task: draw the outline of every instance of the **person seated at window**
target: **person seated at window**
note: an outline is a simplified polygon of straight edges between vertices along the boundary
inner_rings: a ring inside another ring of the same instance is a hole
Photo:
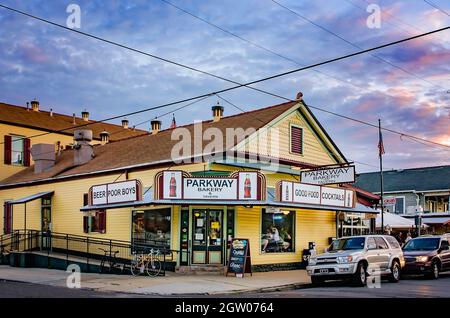
[[[282,227],[280,231],[280,237],[283,242],[282,245],[283,251],[287,251],[292,245],[292,238],[288,231],[286,227]]]
[[[266,250],[268,246],[270,241],[273,241],[273,236],[270,226],[268,229],[267,227],[266,233],[262,235],[262,251],[263,253],[267,251]]]

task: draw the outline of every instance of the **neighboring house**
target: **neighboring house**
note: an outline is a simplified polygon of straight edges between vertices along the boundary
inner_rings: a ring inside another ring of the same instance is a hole
[[[73,145],[73,127],[77,125],[90,124],[84,128],[93,130],[93,144],[102,142],[100,134],[104,131],[104,138],[108,138],[111,140],[118,140],[123,138],[135,136],[147,133],[142,130],[129,129],[127,120],[123,119],[123,126],[106,123],[97,123],[89,119],[89,112],[83,110],[81,118],[74,115],[70,116],[54,113],[52,110],[44,111],[40,109],[39,101],[35,100],[27,103],[27,107],[17,106],[4,103],[0,103],[0,141],[2,144],[0,147],[0,181],[16,173],[33,164],[30,152],[30,149],[33,144],[43,143],[55,145],[55,152],[62,148]],[[38,135],[32,138],[27,137]],[[30,103],[32,107],[28,107]]]
[[[79,143],[79,147],[62,151],[46,169],[42,169],[40,162],[0,182],[0,202],[4,202],[4,218],[0,218],[0,225],[4,232],[23,228],[46,232],[50,227],[53,232],[132,242],[151,239],[179,252],[175,254],[177,266],[205,265],[210,266],[225,266],[231,237],[248,238],[250,243],[252,265],[266,269],[298,266],[309,242],[315,242],[318,250],[328,247],[330,238],[338,236],[338,219],[346,212],[363,220],[373,220],[375,211],[360,203],[375,200],[376,196],[366,192],[362,197],[358,189],[336,185],[327,202],[339,201],[342,205],[327,203],[298,203],[277,195],[281,188],[280,182],[299,182],[300,170],[313,168],[319,165],[346,165],[348,161],[305,104],[298,100],[223,118],[223,106],[213,106],[213,119],[172,129],[161,130],[161,121],[152,121],[152,134],[133,137],[93,146],[87,142]],[[124,179],[141,186],[134,192],[142,197],[126,198],[126,202],[108,201],[111,188],[116,189]],[[276,226],[284,244],[269,242],[266,234]],[[188,143],[187,152],[180,153],[180,139]],[[189,181],[206,183],[188,188]],[[101,185],[99,189],[108,189],[93,192],[93,185]],[[106,197],[104,201],[94,203],[94,199]],[[237,180],[234,190],[228,183]],[[230,129],[236,136],[229,140]],[[346,207],[347,202],[355,203]],[[215,147],[210,146],[213,140]]]
[[[413,218],[420,213],[422,216],[422,223],[429,225],[434,230],[439,231],[438,227],[446,231],[446,226],[450,224],[449,198],[450,196],[450,165],[446,166],[439,166],[387,171],[383,172],[383,178],[385,210],[394,213]],[[370,173],[362,173],[357,176],[356,186],[380,195],[380,176],[379,172],[372,172]]]

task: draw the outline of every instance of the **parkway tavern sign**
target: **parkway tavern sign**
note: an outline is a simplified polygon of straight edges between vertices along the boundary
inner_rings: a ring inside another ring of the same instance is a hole
[[[174,170],[167,170],[158,173],[155,177],[155,198],[165,200],[248,200],[255,201],[264,200],[266,188],[264,175],[253,171],[240,171],[232,173],[229,177],[195,177],[186,172]]]
[[[332,184],[347,183],[351,183],[355,182],[355,166],[344,166],[346,167],[329,168],[325,168],[306,171],[301,171],[301,182],[303,183],[320,185],[321,184]]]
[[[277,183],[277,200],[282,202],[301,203],[309,204],[351,208],[355,207],[355,195],[354,191],[345,189],[316,185],[287,181],[281,181]]]

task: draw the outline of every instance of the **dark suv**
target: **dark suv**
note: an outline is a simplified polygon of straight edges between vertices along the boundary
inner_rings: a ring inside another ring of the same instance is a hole
[[[423,274],[432,279],[437,279],[440,272],[450,270],[450,248],[449,241],[450,235],[444,235],[422,236],[413,239],[404,245],[403,250],[404,256],[406,263],[405,267],[403,269],[403,273],[408,274]]]

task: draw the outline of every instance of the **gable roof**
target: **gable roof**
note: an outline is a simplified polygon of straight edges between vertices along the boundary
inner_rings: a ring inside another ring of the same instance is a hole
[[[441,166],[407,169],[388,171],[383,171],[383,186],[385,192],[405,192],[413,190],[417,191],[450,190],[450,165],[447,166]],[[380,192],[380,176],[379,172],[372,172],[368,173],[362,173],[357,176],[355,185],[370,192]]]
[[[38,174],[34,174],[34,167],[32,166],[0,182],[0,186],[26,182],[39,181],[51,178],[62,178],[74,175],[105,172],[110,170],[166,163],[173,163],[172,156],[172,150],[176,144],[180,142],[180,139],[172,140],[172,133],[173,129],[169,128],[154,135],[148,134],[132,137],[110,142],[104,145],[94,145],[94,158],[84,165],[74,166],[74,150],[65,150],[56,159],[55,166],[48,170]],[[218,122],[210,120],[201,122],[203,132],[210,127],[220,130],[225,137],[227,129],[242,128],[241,132],[250,128],[259,129],[287,111],[302,106],[297,101],[285,103],[235,115],[224,117]],[[176,127],[180,132],[182,127],[191,139],[191,152],[189,157],[203,156],[203,149],[211,142],[202,137],[202,145],[195,146],[193,139],[199,123]],[[224,148],[222,152],[233,148],[238,140],[248,136],[244,134],[239,134],[232,145],[228,145],[228,149]]]
[[[99,122],[91,120],[85,122],[82,118],[76,117],[75,118],[76,125],[73,124],[73,116],[70,116],[53,112],[52,116],[50,116],[50,112],[41,110],[37,111],[34,111],[25,107],[8,104],[4,103],[0,103],[0,123],[13,125],[50,132],[54,132],[60,134],[72,136],[75,129],[88,129],[92,130],[94,139],[100,140],[100,133],[103,131],[107,131],[110,135],[110,140],[117,140],[129,137],[141,135],[147,133],[147,131],[136,129],[124,129],[121,125],[117,125],[103,122]],[[89,124],[88,126],[77,128],[75,126]],[[64,131],[60,132],[58,131],[64,129]]]

